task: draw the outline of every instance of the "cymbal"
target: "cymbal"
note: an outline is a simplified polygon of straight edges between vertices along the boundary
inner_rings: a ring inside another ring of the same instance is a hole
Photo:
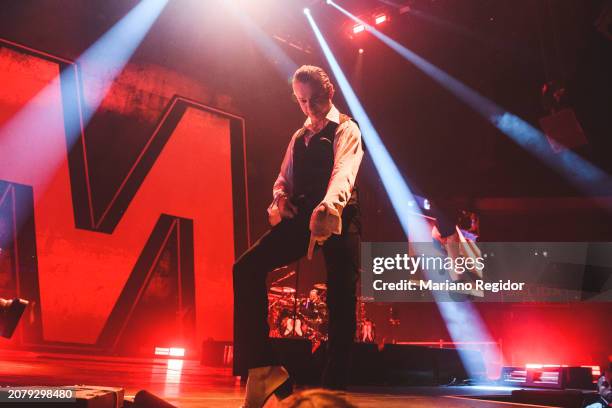
[[[319,290],[327,290],[327,285],[324,283],[316,283],[312,286],[316,289]]]
[[[292,307],[295,303],[295,301],[291,298],[277,298],[270,300],[269,298],[270,306],[281,307],[281,308],[288,307]]]
[[[297,291],[293,288],[291,287],[275,286],[271,286],[273,287],[270,287],[269,291],[273,293],[287,294],[291,294],[296,292]]]

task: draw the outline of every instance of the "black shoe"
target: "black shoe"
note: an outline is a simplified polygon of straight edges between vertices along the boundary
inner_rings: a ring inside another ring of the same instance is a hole
[[[280,400],[282,400],[289,397],[293,393],[294,389],[294,382],[293,380],[290,376],[287,380],[274,390],[273,394]]]
[[[265,387],[265,382],[271,380],[263,376],[259,376],[248,377],[247,386],[244,402],[240,408],[260,408],[264,406],[273,394],[280,400],[289,396],[293,391],[293,381],[286,371],[283,367],[270,367],[276,371],[276,375],[283,375],[284,380],[280,379],[276,380],[284,381],[274,388],[269,388]],[[259,384],[259,386],[253,385],[254,388],[250,389],[253,393],[249,393],[249,386],[252,381],[264,381],[264,384]],[[278,373],[279,368],[283,373]],[[262,390],[264,393],[259,394]],[[277,383],[275,380],[273,383]]]

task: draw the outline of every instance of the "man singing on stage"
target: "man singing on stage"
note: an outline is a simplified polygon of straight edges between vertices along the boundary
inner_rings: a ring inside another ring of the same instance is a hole
[[[271,228],[237,260],[233,268],[234,290],[234,369],[236,375],[247,370],[249,375],[246,388],[245,407],[260,408],[273,393],[282,398],[292,391],[288,373],[275,358],[269,339],[267,290],[265,282],[267,273],[297,260],[308,254],[309,259],[315,247],[321,245],[326,265],[328,282],[329,334],[326,365],[322,377],[322,386],[332,389],[343,389],[347,386],[351,347],[356,329],[355,310],[359,255],[359,212],[354,184],[363,155],[360,129],[352,119],[339,112],[332,102],[334,87],[325,71],[316,66],[302,66],[294,74],[292,84],[294,96],[302,111],[307,117],[304,125],[293,134],[284,157],[278,177],[273,188],[273,200],[268,210]]]

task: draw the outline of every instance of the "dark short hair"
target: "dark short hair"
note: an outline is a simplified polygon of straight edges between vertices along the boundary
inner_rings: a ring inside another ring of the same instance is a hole
[[[320,91],[322,91],[328,94],[332,93],[334,88],[327,73],[321,68],[316,66],[308,65],[304,65],[297,69],[293,76],[293,81],[297,81],[310,84],[314,88]]]

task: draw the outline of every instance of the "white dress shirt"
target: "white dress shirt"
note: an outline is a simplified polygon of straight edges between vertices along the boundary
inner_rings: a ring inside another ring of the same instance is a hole
[[[356,123],[350,120],[340,123],[340,112],[333,104],[322,125],[314,130],[310,118],[307,118],[303,127],[307,129],[304,138],[307,146],[312,137],[323,129],[330,121],[339,124],[336,131],[333,145],[334,155],[334,163],[330,179],[325,197],[317,207],[324,205],[328,211],[322,229],[327,232],[322,234],[325,239],[332,233],[341,234],[342,228],[341,214],[351,195],[362,158],[364,153],[362,148],[361,133]],[[284,196],[291,197],[293,185],[293,147],[296,139],[302,129],[298,129],[292,136],[281,165],[280,171],[273,188],[273,200],[268,209],[270,224],[275,225],[281,221],[281,217],[277,204],[280,197]],[[313,229],[311,220],[311,231]]]

